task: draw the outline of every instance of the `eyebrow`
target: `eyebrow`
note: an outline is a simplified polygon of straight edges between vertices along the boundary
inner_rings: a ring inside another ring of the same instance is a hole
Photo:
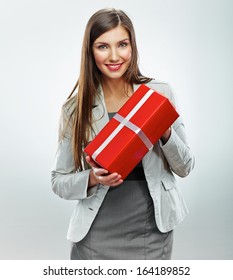
[[[94,45],[101,44],[109,45],[107,44],[109,43],[104,42],[100,42],[96,41],[98,42],[94,43]],[[126,38],[122,40],[121,39],[118,43],[117,41],[117,44],[125,41],[130,41],[130,39],[128,38]]]

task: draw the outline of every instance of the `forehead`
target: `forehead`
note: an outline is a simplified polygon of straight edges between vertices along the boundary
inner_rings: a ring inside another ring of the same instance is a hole
[[[107,43],[111,43],[118,42],[122,40],[129,39],[129,35],[126,29],[120,25],[104,33],[96,39],[94,43],[103,42]]]

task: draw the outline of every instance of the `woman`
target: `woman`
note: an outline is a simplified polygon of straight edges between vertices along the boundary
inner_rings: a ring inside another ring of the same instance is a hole
[[[92,159],[84,154],[83,149],[105,125],[113,115],[130,97],[140,84],[144,84],[168,97],[173,104],[175,103],[173,94],[168,84],[145,77],[140,73],[137,62],[138,58],[134,29],[131,21],[123,11],[112,9],[104,9],[95,13],[88,21],[83,41],[81,66],[79,79],[74,89],[62,109],[59,143],[54,168],[52,172],[52,188],[57,195],[64,199],[77,200],[77,204],[72,216],[68,232],[68,239],[72,242],[71,259],[170,259],[172,254],[173,230],[184,218],[188,211],[173,174],[183,177],[187,176],[194,166],[194,158],[187,144],[184,128],[181,118],[177,119],[137,166],[123,182],[121,174],[111,173],[97,165]],[[73,95],[77,89],[77,94]]]

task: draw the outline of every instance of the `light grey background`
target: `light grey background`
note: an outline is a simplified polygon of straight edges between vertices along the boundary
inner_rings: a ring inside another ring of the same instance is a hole
[[[140,1],[110,0],[97,1],[59,0],[0,0],[0,92],[1,96],[0,109],[0,131],[1,135],[0,158],[0,259],[69,259],[69,242],[65,239],[71,213],[75,202],[62,200],[52,193],[50,183],[50,172],[56,150],[58,122],[61,107],[77,79],[79,71],[81,44],[85,25],[92,13],[101,8],[108,7],[120,8],[126,11],[134,22],[140,55],[140,65],[144,74],[169,82],[175,91],[185,121],[190,144],[196,157],[196,168],[186,179],[178,179],[190,209],[190,214],[177,229],[175,234],[174,259],[233,259],[233,253],[233,184],[232,159],[233,153],[232,110],[233,66],[232,52],[233,46],[232,25],[233,2],[225,0],[148,0]]]

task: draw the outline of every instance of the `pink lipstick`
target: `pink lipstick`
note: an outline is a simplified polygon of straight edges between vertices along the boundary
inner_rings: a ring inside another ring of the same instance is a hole
[[[118,71],[121,67],[123,63],[119,63],[121,64],[106,64],[106,65],[110,71]]]

